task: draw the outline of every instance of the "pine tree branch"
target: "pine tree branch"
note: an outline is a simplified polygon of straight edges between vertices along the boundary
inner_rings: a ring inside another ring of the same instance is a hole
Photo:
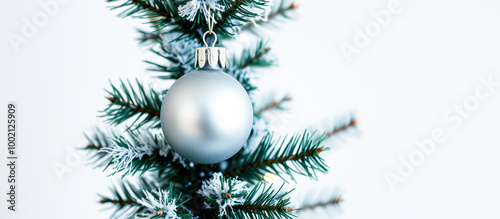
[[[95,150],[99,150],[103,148],[107,147],[112,144],[112,141],[109,139],[115,137],[117,134],[115,130],[110,129],[106,131],[98,127],[96,127],[94,131],[90,134],[86,132],[84,133],[84,137],[85,137],[88,143],[83,149]]]
[[[127,8],[118,15],[121,17],[127,17],[132,16],[141,18],[160,17],[167,22],[171,22],[175,15],[174,13],[176,10],[170,3],[169,1],[153,0],[108,0],[108,2],[115,2],[122,1],[121,5],[113,6],[110,9]]]
[[[312,150],[310,150],[297,154],[290,155],[267,160],[256,163],[249,164],[245,166],[240,167],[240,170],[242,170],[254,168],[261,166],[267,166],[280,163],[282,164],[288,161],[295,161],[297,160],[306,158],[314,155],[318,155],[325,149],[324,147],[320,147],[320,148]]]
[[[257,21],[254,23],[250,23],[241,29],[241,31],[247,30],[256,26],[256,24],[259,25],[263,23],[271,22],[272,20],[278,16],[283,15],[287,12],[293,10],[297,9],[299,7],[296,3],[292,3],[287,7],[278,9],[277,11],[273,12],[268,15],[268,19],[265,21],[261,20]]]
[[[229,5],[224,12],[221,13],[216,19],[217,22],[214,25],[214,30],[226,37],[230,38],[242,27],[249,23],[253,22],[260,19],[265,12],[267,7],[269,7],[270,1],[268,0],[223,0],[223,5]]]
[[[136,39],[139,41],[139,44],[144,45],[152,44],[161,43],[162,40],[160,31],[150,32],[144,30],[138,29],[137,30],[141,36]]]
[[[173,17],[171,14],[152,5],[147,2],[140,0],[132,0],[132,4],[133,3],[138,6],[139,6],[145,10],[147,10],[151,12],[153,12],[164,17],[166,19],[172,19]]]
[[[250,46],[243,49],[240,56],[235,56],[231,59],[229,59],[228,66],[228,73],[233,74],[231,73],[237,70],[243,70],[249,67],[267,67],[273,64],[274,60],[267,58],[266,54],[268,54],[271,50],[271,48],[267,46],[268,41],[261,38],[259,38],[255,45]]]
[[[229,17],[237,11],[238,7],[239,7],[247,0],[236,0],[234,4],[230,7],[224,11],[220,17],[214,25],[213,29],[217,30],[219,27],[218,23],[219,24],[225,22]]]
[[[102,111],[103,115],[100,117],[107,117],[106,121],[114,125],[118,125],[135,117],[137,118],[131,122],[130,127],[135,125],[136,129],[146,124],[150,124],[154,128],[160,128],[160,111],[162,103],[162,94],[152,89],[147,90],[137,79],[135,88],[127,79],[127,83],[120,81],[120,89],[111,84],[112,89],[106,92],[111,96],[107,97],[110,102],[107,108]]]
[[[179,17],[177,10],[177,6],[174,1],[154,0],[125,0],[125,2],[120,5],[112,7],[112,9],[127,7],[119,16],[123,17],[127,17],[131,16],[137,18],[148,19],[150,24],[158,31],[163,28],[171,25],[174,27],[170,31],[182,33],[177,39],[180,39],[184,36],[188,36],[202,42],[202,37],[196,30],[196,26],[201,25],[198,23],[194,23]],[[121,0],[108,0],[108,2],[116,2]],[[152,20],[151,18],[156,18]]]
[[[272,49],[270,48],[264,48],[264,49],[260,51],[254,56],[249,60],[241,66],[241,69],[244,69],[249,66],[253,64],[254,63],[265,54],[269,52]]]
[[[252,82],[251,72],[249,67],[263,67],[270,66],[274,63],[274,59],[268,59],[266,55],[270,50],[270,48],[266,46],[268,42],[261,39],[259,39],[255,46],[244,48],[241,52],[241,56],[233,56],[233,58],[228,60],[228,67],[226,70],[227,73],[231,75],[237,80],[241,83],[248,93],[250,93],[256,89]]]
[[[278,218],[285,218],[289,219],[295,217],[292,213],[295,209],[287,206],[290,205],[290,198],[286,196],[288,196],[293,190],[282,193],[280,192],[284,184],[277,190],[273,190],[271,185],[266,189],[265,183],[257,183],[254,187],[245,197],[245,202],[240,205],[236,205],[232,206],[232,213],[238,218],[255,218],[259,219]]]
[[[350,122],[339,127],[334,128],[333,130],[327,133],[326,132],[326,137],[328,138],[338,133],[354,127],[357,125],[357,120],[353,118],[351,118]]]
[[[141,198],[145,197],[144,192],[143,194],[142,189],[150,191],[159,188],[153,182],[143,177],[140,177],[137,186],[127,180],[122,180],[117,183],[119,184],[114,186],[110,189],[112,194],[109,196],[99,195],[100,197],[99,203],[106,205],[112,205],[115,209],[111,217],[112,218],[133,218],[134,214],[146,212],[144,211],[148,210],[142,206],[137,206],[136,198]]]
[[[175,218],[191,218],[193,217],[192,213],[188,211],[184,211],[185,207],[182,205],[190,200],[188,199],[181,202],[182,193],[176,194],[173,184],[169,183],[169,189],[157,189],[150,191],[143,189],[143,192],[146,197],[141,198],[135,197],[133,198],[137,201],[138,205],[147,208],[147,211],[144,213],[136,213],[135,218]]]
[[[99,151],[100,150],[104,147],[106,146],[97,145],[93,145],[89,144],[84,148],[89,149],[91,149]]]
[[[250,190],[247,182],[236,179],[238,178],[226,177],[220,173],[214,173],[210,179],[203,181],[201,189],[197,191],[205,200],[204,204],[207,209],[218,210],[218,218],[257,218],[261,219],[268,218],[289,218],[293,217],[292,213],[294,209],[288,206],[290,203],[288,195],[291,191],[285,192],[281,192],[283,185],[277,190],[272,189],[272,184],[267,189],[265,183],[259,182]]]
[[[109,203],[123,205],[131,205],[133,206],[137,204],[138,203],[134,200],[118,200],[106,199],[104,198],[102,199],[98,202],[102,204]]]
[[[147,70],[158,72],[153,75],[158,78],[167,80],[172,79],[177,79],[193,70],[194,70],[194,65],[195,53],[193,52],[197,47],[201,47],[203,45],[193,40],[186,39],[165,43],[165,41],[160,42],[160,49],[150,49],[154,54],[162,58],[165,63],[161,63],[161,64],[149,61],[145,61],[153,66]]]
[[[135,105],[129,102],[121,102],[121,100],[115,97],[109,97],[105,98],[108,99],[111,103],[125,107],[142,113],[146,113],[156,117],[160,117],[160,111],[144,108],[145,107]]]
[[[343,201],[340,197],[336,197],[336,198],[329,200],[330,201],[315,203],[317,204],[306,205],[296,210],[300,210],[301,211],[314,209],[322,207],[338,205]]]
[[[236,162],[231,165],[232,169],[229,174],[237,175],[243,179],[250,181],[260,181],[263,177],[265,173],[270,172],[279,176],[286,181],[282,174],[285,174],[295,181],[293,173],[310,177],[317,180],[316,171],[326,173],[328,168],[319,154],[328,149],[320,145],[325,138],[313,139],[314,133],[310,135],[306,131],[302,134],[297,134],[288,139],[286,137],[282,140],[274,140],[271,133],[264,137],[255,151],[247,155],[242,155],[243,162]]]
[[[277,108],[281,108],[281,105],[286,102],[289,101],[293,100],[292,99],[291,97],[286,96],[282,99],[277,101],[274,101],[269,104],[263,108],[258,111],[257,114],[259,115],[265,112],[266,111]]]
[[[316,195],[310,193],[306,196],[304,198],[301,209],[296,209],[299,214],[306,211],[324,211],[325,214],[332,215],[337,208],[340,207],[340,203],[344,200],[340,196],[337,191],[330,192],[323,190],[318,190]]]
[[[293,212],[295,209],[285,206],[266,206],[262,205],[258,206],[252,205],[241,205],[237,206],[232,207],[237,210],[245,210],[256,211],[254,210],[263,211],[280,211]]]
[[[133,175],[138,172],[142,174],[148,171],[158,170],[162,173],[168,173],[168,175],[174,176],[179,170],[184,169],[187,165],[185,160],[170,149],[162,134],[153,135],[148,130],[142,129],[137,131],[131,130],[127,131],[128,136],[121,136],[112,140],[114,144],[110,147],[103,149],[112,157],[105,169],[111,166],[114,171],[112,175],[122,171],[124,176],[129,175]]]
[[[111,129],[105,131],[97,127],[96,127],[94,131],[90,134],[85,132],[84,135],[88,143],[84,148],[80,148],[86,150],[90,151],[95,154],[93,154],[90,159],[95,165],[95,167],[99,167],[104,166],[109,162],[110,158],[107,153],[101,150],[108,147],[112,144],[111,138],[114,138],[117,134],[115,130]]]

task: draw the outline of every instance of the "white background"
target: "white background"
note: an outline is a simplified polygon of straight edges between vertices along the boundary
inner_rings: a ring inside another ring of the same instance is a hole
[[[335,218],[499,218],[500,192],[500,138],[500,94],[496,91],[478,105],[456,130],[442,118],[445,113],[472,95],[480,83],[478,78],[490,75],[500,82],[500,0],[464,1],[401,0],[401,13],[393,15],[388,25],[348,63],[338,45],[343,42],[352,44],[357,26],[362,29],[375,18],[369,13],[387,9],[388,0],[302,1],[296,17],[270,32],[272,52],[279,60],[279,66],[261,73],[262,90],[274,89],[291,94],[294,99],[290,106],[291,119],[285,120],[290,132],[308,127],[327,127],[332,117],[353,110],[359,119],[360,135],[344,134],[342,140],[332,139],[325,143],[333,148],[324,155],[331,168],[330,175],[320,177],[319,182],[299,181],[294,197],[301,197],[340,189],[343,195],[342,209],[335,214]],[[107,218],[110,213],[97,203],[97,193],[107,194],[111,179],[99,170],[93,169],[83,161],[67,163],[66,159],[83,140],[82,131],[88,130],[100,121],[95,117],[106,104],[104,88],[108,88],[108,79],[135,78],[150,80],[143,60],[151,55],[146,47],[138,46],[136,28],[146,26],[137,20],[116,18],[117,11],[110,11],[104,1],[87,1],[69,0],[26,44],[20,45],[17,54],[7,37],[8,33],[21,34],[24,18],[29,20],[43,9],[37,4],[47,0],[2,1],[0,5],[0,60],[1,65],[0,86],[0,133],[6,133],[6,108],[8,100],[18,103],[18,152],[18,212],[8,213],[6,204],[0,204],[0,218]],[[406,159],[418,148],[414,141],[429,138],[436,127],[445,130],[447,138],[392,192],[384,176],[387,171],[397,172],[400,156]],[[6,166],[1,165],[0,177],[0,200],[6,199]],[[68,165],[71,170],[58,179],[53,168],[54,163]],[[0,163],[6,164],[6,134],[1,135]],[[327,214],[319,212],[317,217],[332,218]]]

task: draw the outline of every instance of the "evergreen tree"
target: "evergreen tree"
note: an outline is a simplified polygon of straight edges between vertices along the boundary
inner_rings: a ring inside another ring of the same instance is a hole
[[[270,110],[282,110],[285,103],[292,100],[289,96],[269,101],[267,105],[254,110],[254,125],[247,143],[234,157],[217,164],[199,164],[188,161],[171,149],[160,130],[160,110],[165,90],[157,90],[138,80],[122,80],[118,83],[111,83],[106,96],[110,104],[99,113],[110,127],[106,129],[99,128],[85,135],[88,141],[87,150],[94,154],[93,158],[96,168],[109,169],[115,174],[134,177],[130,180],[123,180],[111,190],[111,195],[101,195],[100,203],[115,207],[113,217],[126,218],[292,218],[302,210],[337,206],[341,200],[338,194],[326,194],[306,200],[294,209],[291,205],[290,196],[292,191],[283,191],[282,187],[272,185],[264,181],[265,176],[274,175],[288,182],[295,181],[294,175],[303,175],[315,180],[318,173],[327,173],[328,169],[321,154],[329,148],[324,143],[325,139],[356,126],[356,119],[351,116],[345,116],[327,133],[321,134],[307,130],[289,137],[275,136],[267,127],[268,123],[263,115]],[[241,49],[240,54],[229,60],[226,72],[239,81],[248,92],[253,102],[257,85],[253,79],[255,73],[261,68],[273,65],[274,59],[270,58],[271,49],[256,27],[276,24],[288,18],[299,7],[294,2],[285,0],[108,0],[113,9],[120,10],[119,16],[143,19],[152,26],[151,30],[139,30],[141,44],[151,47],[151,52],[157,55],[160,61],[148,61],[152,74],[159,80],[175,80],[194,69],[194,48],[202,46],[202,35],[207,29],[206,22],[210,13],[214,13],[215,21],[213,29],[222,39],[217,42],[222,45],[244,32],[254,36],[258,42],[251,47]]]

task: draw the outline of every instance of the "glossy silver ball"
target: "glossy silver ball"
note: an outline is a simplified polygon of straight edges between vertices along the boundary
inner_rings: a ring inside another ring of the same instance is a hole
[[[166,139],[173,150],[185,158],[196,163],[209,164],[223,161],[235,155],[241,148],[248,138],[252,127],[253,117],[253,111],[251,102],[247,93],[240,83],[232,77],[218,69],[203,68],[189,73],[178,79],[166,93],[161,109],[161,126]]]

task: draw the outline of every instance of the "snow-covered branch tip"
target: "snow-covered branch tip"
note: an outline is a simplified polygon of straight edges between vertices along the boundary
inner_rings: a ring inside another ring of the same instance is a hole
[[[179,15],[189,21],[193,22],[198,14],[201,13],[202,17],[206,20],[209,20],[210,14],[208,10],[208,5],[210,5],[210,9],[212,13],[219,13],[224,11],[225,10],[225,6],[221,4],[219,4],[219,0],[187,0],[178,7],[178,11]]]
[[[106,205],[109,207],[114,207],[115,209],[110,218],[133,218],[135,214],[140,213],[144,213],[146,209],[143,207],[138,205],[134,197],[139,198],[145,197],[142,191],[143,190],[151,191],[157,189],[158,185],[150,178],[138,177],[136,182],[132,182],[129,180],[120,180],[110,188],[111,192],[107,195],[100,194],[100,199],[99,203]]]
[[[250,190],[247,182],[238,180],[237,178],[225,177],[220,173],[215,173],[212,178],[203,182],[202,187],[197,193],[203,196],[206,201],[204,206],[208,209],[218,209],[218,217],[233,218],[254,218],[258,219],[279,218],[292,218],[294,209],[288,206],[290,202],[288,195],[291,191],[285,192],[281,192],[283,185],[277,190],[272,189],[272,186],[267,187],[262,183],[258,183]]]
[[[119,136],[117,129],[112,128],[104,129],[98,126],[91,132],[85,132],[84,135],[88,143],[83,147],[81,149],[88,151],[92,154],[89,160],[93,163],[95,168],[105,166],[110,162],[111,158],[107,152],[102,149],[109,148],[113,143],[113,139]]]
[[[112,146],[102,149],[104,151],[108,153],[112,158],[108,166],[112,165],[115,173],[123,171],[124,175],[131,174],[138,172],[142,172],[159,167],[166,168],[176,166],[175,170],[187,166],[186,161],[179,155],[172,150],[165,140],[162,134],[153,134],[148,130],[142,129],[138,131],[127,131],[128,136],[121,136],[114,139]]]
[[[227,216],[229,211],[231,211],[233,206],[243,204],[245,200],[244,196],[246,196],[250,190],[248,187],[247,182],[241,181],[236,178],[226,178],[220,173],[214,173],[212,178],[208,180],[203,181],[202,187],[197,193],[203,196],[206,200],[205,207],[209,209],[218,209],[219,217]]]
[[[153,66],[148,69],[155,72],[154,76],[160,79],[164,79],[168,80],[173,79],[177,79],[193,70],[194,70],[194,60],[195,53],[193,52],[197,47],[201,47],[203,45],[196,40],[188,39],[184,39],[176,41],[170,41],[170,39],[165,39],[160,43],[161,47],[158,49],[150,49],[153,53],[159,56],[163,59],[164,63],[153,62],[151,61],[145,61]]]
[[[97,126],[91,133],[85,132],[84,135],[85,139],[86,137],[87,143],[82,149],[94,151],[100,151],[101,149],[109,147],[112,143],[112,139],[118,136],[118,131],[115,129],[103,129]]]
[[[181,195],[174,197],[174,192],[172,184],[169,191],[159,189],[151,192],[143,190],[145,197],[139,199],[135,198],[138,205],[145,207],[148,210],[144,213],[136,214],[136,218],[159,218],[171,219],[192,218],[193,215],[181,206],[185,203],[190,200],[185,200],[180,202]]]

